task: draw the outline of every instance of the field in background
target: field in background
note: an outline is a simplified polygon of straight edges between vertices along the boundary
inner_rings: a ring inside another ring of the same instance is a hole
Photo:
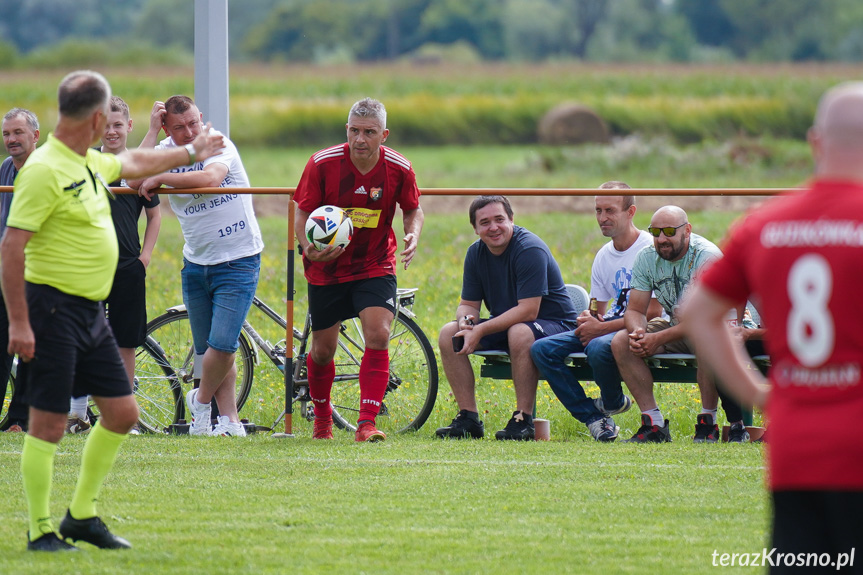
[[[836,65],[706,66],[603,66],[574,64],[429,66],[396,64],[341,67],[281,66],[231,66],[231,135],[240,146],[324,146],[341,137],[349,104],[367,95],[382,99],[389,109],[389,124],[399,145],[525,144],[535,142],[538,120],[551,108],[563,102],[580,102],[599,112],[615,135],[668,136],[679,142],[767,136],[803,139],[819,96],[828,87],[840,81],[859,78],[860,67]],[[143,138],[153,101],[179,93],[194,94],[193,73],[189,68],[134,70],[102,70],[111,82],[114,92],[129,101],[138,130],[133,142]],[[0,110],[24,105],[38,114],[47,128],[56,121],[56,87],[65,72],[0,72]]]

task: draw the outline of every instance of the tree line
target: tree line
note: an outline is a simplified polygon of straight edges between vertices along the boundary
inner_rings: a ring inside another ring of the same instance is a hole
[[[407,58],[432,61],[531,61],[576,60],[599,62],[863,61],[863,3],[855,0],[229,0],[230,57],[235,61],[342,63],[386,61]],[[78,53],[83,60],[101,50],[129,60],[126,64],[161,63],[181,60],[192,52],[194,40],[194,1],[165,0],[0,0],[0,66],[65,64]],[[87,43],[97,45],[95,50],[86,50]],[[118,46],[127,46],[127,52],[117,52]],[[159,58],[147,63],[148,54]]]

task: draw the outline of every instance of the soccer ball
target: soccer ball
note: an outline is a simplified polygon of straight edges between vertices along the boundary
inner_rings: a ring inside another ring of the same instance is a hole
[[[323,250],[332,245],[346,248],[352,239],[353,231],[353,224],[347,213],[337,206],[327,205],[315,209],[309,216],[306,222],[305,231],[307,239],[319,250]]]

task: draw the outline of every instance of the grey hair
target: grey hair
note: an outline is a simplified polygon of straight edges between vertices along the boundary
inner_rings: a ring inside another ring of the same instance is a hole
[[[111,89],[107,80],[97,72],[86,70],[69,73],[61,82],[58,89],[59,114],[80,121],[90,114],[98,110],[107,111],[111,93]]]
[[[365,98],[354,103],[350,110],[348,117],[348,124],[352,117],[371,118],[378,120],[380,124],[381,130],[386,129],[386,124],[387,112],[382,102],[371,98]]]
[[[3,116],[3,120],[7,121],[11,120],[23,114],[28,125],[34,133],[39,130],[39,122],[37,116],[32,111],[21,108],[13,108]]]

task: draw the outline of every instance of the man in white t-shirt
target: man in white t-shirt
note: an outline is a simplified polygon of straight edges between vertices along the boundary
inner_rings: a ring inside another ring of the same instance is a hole
[[[591,297],[597,300],[597,318],[585,310],[577,320],[579,325],[576,330],[537,340],[531,347],[531,355],[535,364],[562,403],[574,417],[586,425],[596,441],[613,442],[619,431],[611,416],[629,410],[632,401],[622,392],[621,378],[611,348],[611,341],[615,333],[624,327],[623,315],[627,305],[633,264],[636,255],[643,247],[652,245],[652,238],[647,232],[638,230],[632,221],[636,211],[634,195],[624,196],[595,196],[596,218],[603,235],[612,239],[596,253],[591,274]],[[580,383],[565,364],[565,359],[570,353],[585,352],[601,394],[600,398],[594,399],[587,397]],[[601,184],[600,189],[631,189],[626,183],[612,181]],[[649,313],[656,317],[662,309],[654,298]]]
[[[250,194],[170,194],[170,204],[180,222],[184,237],[182,281],[183,296],[189,315],[196,354],[195,377],[200,386],[188,393],[186,399],[192,418],[191,435],[244,436],[245,430],[238,417],[235,399],[236,368],[234,362],[240,330],[256,291],[263,243]],[[162,186],[174,188],[233,187],[250,187],[250,183],[235,145],[225,137],[226,148],[217,156],[130,184],[138,188],[140,194],[149,198]],[[202,115],[190,97],[174,96],[163,103],[156,101],[151,114],[149,131],[140,146],[164,149],[186,145],[203,130]],[[217,424],[211,431],[211,400],[215,397],[219,413]],[[156,145],[159,129],[164,129],[168,137]]]

